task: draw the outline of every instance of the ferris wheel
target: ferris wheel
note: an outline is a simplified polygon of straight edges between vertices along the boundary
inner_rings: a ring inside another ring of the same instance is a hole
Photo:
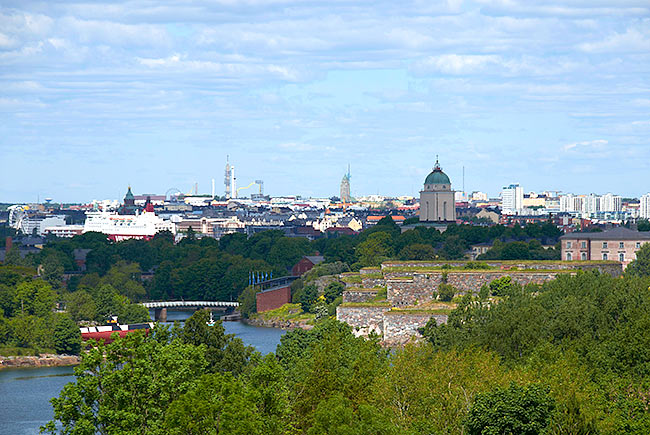
[[[165,200],[168,201],[176,200],[182,193],[178,188],[172,188],[168,189],[165,195]]]
[[[26,215],[26,211],[29,210],[29,206],[23,205],[13,205],[8,208],[9,214],[8,218],[8,222],[9,226],[13,228],[19,230],[22,226],[22,222]]]

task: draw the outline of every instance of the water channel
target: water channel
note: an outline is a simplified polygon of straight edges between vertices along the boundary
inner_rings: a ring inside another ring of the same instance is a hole
[[[37,434],[40,426],[44,424],[54,416],[49,401],[52,397],[57,396],[66,383],[74,381],[73,367],[49,367],[44,368],[9,369],[0,370],[0,435],[28,435]],[[245,344],[253,346],[263,354],[274,352],[276,347],[285,331],[273,328],[263,328],[246,325],[240,322],[223,322],[226,333],[233,334],[242,339]],[[190,313],[181,311],[168,311],[168,318],[170,322],[183,320],[188,317]]]

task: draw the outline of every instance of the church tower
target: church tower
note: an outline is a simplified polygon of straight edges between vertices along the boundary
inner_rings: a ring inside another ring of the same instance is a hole
[[[454,191],[451,188],[451,183],[449,178],[442,170],[437,159],[433,170],[426,178],[424,184],[424,188],[420,193],[420,222],[427,223],[437,223],[444,224],[455,223],[456,219],[456,215]]]
[[[344,176],[341,182],[340,187],[340,198],[341,202],[346,203],[351,203],[350,186],[350,179],[351,177],[349,164],[348,166],[348,172]]]

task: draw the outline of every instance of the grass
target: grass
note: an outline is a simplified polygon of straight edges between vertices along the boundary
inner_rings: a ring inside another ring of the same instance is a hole
[[[314,314],[308,313],[304,313],[300,304],[284,304],[284,305],[274,310],[254,314],[250,317],[256,318],[255,317],[265,320],[279,320],[283,321],[294,320],[314,320]]]
[[[378,291],[376,296],[373,298],[373,302],[375,302],[386,301],[387,297],[387,289],[384,287],[380,287],[376,289],[378,290]]]
[[[361,284],[362,282],[362,278],[360,275],[356,274],[357,275],[350,275],[344,276],[340,279],[345,283],[356,284]]]
[[[381,273],[366,273],[360,276],[364,279],[383,279],[383,274]]]

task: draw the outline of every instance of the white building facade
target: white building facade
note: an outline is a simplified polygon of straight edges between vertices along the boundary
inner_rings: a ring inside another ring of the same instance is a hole
[[[502,201],[502,214],[516,214],[520,213],[523,208],[523,201],[524,199],[523,188],[517,183],[509,185],[503,188],[501,197]]]
[[[645,219],[650,219],[650,193],[648,193],[640,197],[640,202],[639,217]]]

